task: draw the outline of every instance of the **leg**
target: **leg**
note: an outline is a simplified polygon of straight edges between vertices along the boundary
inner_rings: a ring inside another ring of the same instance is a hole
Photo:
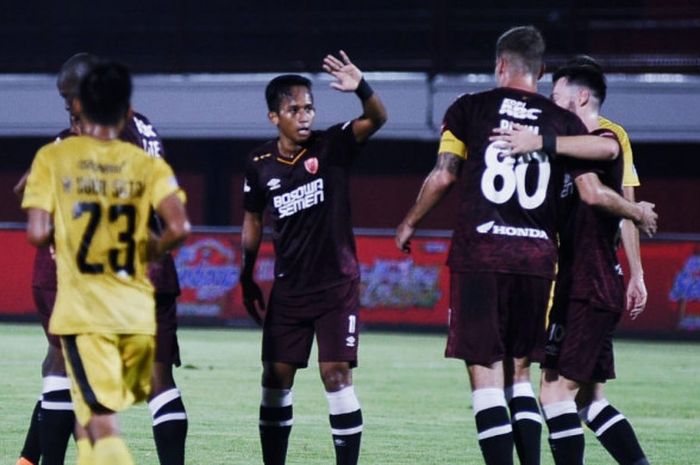
[[[598,439],[618,464],[627,465],[648,465],[648,461],[639,443],[631,424],[617,409],[610,404],[605,397],[603,383],[597,383],[580,392],[576,399],[580,409],[579,414],[581,418],[594,433]]]
[[[479,443],[486,465],[509,465],[513,463],[513,434],[504,394],[504,377],[503,362],[496,362],[490,365],[467,364],[472,391],[472,401],[476,422]]]
[[[584,448],[585,444],[583,432],[577,413],[575,398],[579,389],[579,384],[560,375],[553,370],[544,369],[542,373],[540,396],[542,407],[549,431],[549,441],[552,454],[557,465],[584,465]]]
[[[86,427],[87,431],[92,443],[92,452],[91,454],[93,462],[102,465],[135,465],[126,445],[120,435],[116,413],[113,412],[109,413],[93,413]]]
[[[521,465],[539,465],[540,459],[542,420],[536,398],[530,381],[530,363],[529,358],[508,358],[504,375],[505,386],[505,396],[508,403],[513,431],[513,436],[518,457]]]
[[[293,403],[292,388],[297,367],[291,364],[275,362],[263,362],[262,397],[259,415],[259,428],[264,465],[285,465],[289,437],[293,422]]]
[[[185,447],[188,425],[186,410],[173,376],[173,365],[179,365],[179,350],[176,333],[176,295],[170,294],[156,294],[157,333],[156,338],[156,355],[151,376],[151,393],[148,400],[149,409],[153,420],[153,433],[160,464],[165,465],[183,465],[185,461]]]
[[[321,378],[323,382],[329,406],[329,417],[336,455],[336,465],[354,465],[358,463],[363,423],[361,409],[352,384],[352,371],[348,362],[320,362],[320,369]]]

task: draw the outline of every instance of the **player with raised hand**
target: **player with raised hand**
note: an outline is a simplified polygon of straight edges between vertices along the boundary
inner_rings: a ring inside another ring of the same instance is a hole
[[[245,307],[253,319],[263,324],[262,356],[263,372],[259,426],[263,459],[266,465],[284,464],[293,420],[292,388],[297,369],[307,367],[314,334],[317,338],[320,373],[329,406],[331,428],[337,464],[352,465],[358,462],[363,424],[360,406],[352,381],[352,368],[356,366],[359,340],[359,270],[350,218],[349,185],[350,168],[358,154],[360,146],[385,123],[387,116],[383,103],[345,52],[340,51],[340,58],[328,54],[323,61],[323,69],[337,79],[330,86],[342,92],[354,92],[361,100],[363,113],[359,117],[321,131],[312,131],[315,112],[310,80],[298,75],[281,75],[269,82],[265,91],[269,119],[278,129],[279,137],[252,151],[248,158],[244,186],[244,218],[242,230],[243,265],[240,279]],[[266,210],[272,222],[272,237],[275,248],[275,279],[266,309],[262,293],[254,280],[253,270],[262,235],[262,215]]]

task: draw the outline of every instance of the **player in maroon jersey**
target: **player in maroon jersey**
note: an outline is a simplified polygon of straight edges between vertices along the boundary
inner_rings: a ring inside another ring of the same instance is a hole
[[[37,249],[32,285],[35,303],[50,346],[41,369],[44,383],[41,399],[36,405],[18,465],[38,465],[40,456],[44,465],[63,463],[69,437],[74,427],[74,420],[67,376],[59,339],[48,333],[48,323],[56,296],[56,265],[49,246]],[[178,279],[173,259],[168,253],[161,261],[149,264],[149,276],[156,290],[157,346],[152,379],[152,388],[149,405],[153,420],[153,430],[159,458],[162,465],[176,465],[184,463],[184,449],[187,431],[187,418],[185,408],[173,377],[172,365],[180,366],[179,350],[176,333],[176,299],[180,292]],[[81,80],[99,60],[96,56],[86,53],[79,53],[70,58],[63,64],[57,79],[57,85],[60,95],[64,98],[70,121],[70,127],[59,134],[57,140],[80,134],[80,118],[75,104]],[[163,157],[163,149],[160,137],[146,117],[131,110],[125,127],[120,135],[120,139],[141,147],[151,156]],[[151,229],[156,235],[162,231],[159,218],[154,214],[151,219]],[[26,174],[15,187],[15,192],[21,195],[27,178]]]
[[[271,80],[266,89],[269,120],[278,128],[279,137],[254,150],[248,157],[244,189],[244,219],[242,231],[243,263],[241,277],[244,303],[252,318],[260,323],[264,305],[262,293],[254,280],[253,272],[262,232],[262,214],[266,211],[271,217],[275,250],[275,279],[264,318],[262,349],[263,376],[259,426],[264,464],[285,464],[289,433],[293,422],[292,405],[292,388],[296,371],[307,366],[314,335],[318,342],[320,372],[329,404],[331,430],[338,464],[357,464],[362,427],[362,415],[352,382],[352,368],[356,366],[359,340],[359,271],[350,219],[349,171],[361,145],[385,123],[387,116],[384,106],[346,54],[341,50],[339,59],[331,55],[324,57],[323,69],[337,79],[331,86],[339,91],[356,93],[362,102],[363,114],[354,120],[332,126],[324,131],[311,131],[315,115],[310,80],[298,75],[284,75]]]
[[[577,117],[536,93],[538,80],[543,70],[544,39],[533,26],[513,28],[502,35],[496,45],[496,79],[498,87],[493,90],[459,97],[445,113],[436,166],[425,180],[416,202],[397,229],[396,244],[401,250],[410,251],[410,239],[420,221],[456,183],[459,194],[459,209],[456,213],[456,225],[448,258],[451,276],[450,317],[446,356],[460,358],[466,362],[470,380],[479,441],[486,464],[511,464],[514,441],[521,464],[539,464],[540,457],[541,417],[530,382],[529,367],[531,359],[537,359],[545,328],[545,314],[557,257],[555,238],[559,204],[558,199],[564,176],[564,165],[543,153],[513,159],[499,149],[498,143],[489,141],[493,127],[509,127],[519,122],[537,132],[570,135],[586,134],[586,128]]]
[[[560,235],[561,240],[559,270],[550,322],[540,397],[550,431],[550,444],[557,465],[575,465],[584,463],[584,438],[580,420],[592,429],[600,441],[618,463],[628,465],[644,465],[648,463],[629,421],[606,400],[604,392],[604,382],[615,377],[612,343],[612,334],[625,308],[625,291],[616,251],[618,245],[620,218],[625,217],[634,220],[643,232],[652,235],[656,228],[656,215],[651,204],[645,202],[633,203],[622,198],[623,157],[619,156],[613,162],[569,161],[569,171],[577,189],[568,191],[572,206]],[[620,154],[617,137],[610,129],[600,129],[599,111],[606,95],[605,78],[600,69],[586,64],[572,64],[554,72],[553,100],[559,105],[575,112],[594,135],[614,141]],[[518,154],[542,149],[542,138],[519,128],[497,138],[507,142],[507,147]],[[581,150],[591,151],[592,141],[577,146],[585,138],[557,138],[553,147],[557,153],[581,156]],[[630,315],[638,316],[638,308],[630,306]]]

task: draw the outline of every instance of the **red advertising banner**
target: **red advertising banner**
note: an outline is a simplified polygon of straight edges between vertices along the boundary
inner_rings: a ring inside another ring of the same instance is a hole
[[[357,239],[358,254],[361,266],[361,319],[364,324],[422,326],[440,328],[446,326],[449,301],[449,271],[444,265],[450,239],[422,237],[412,240],[412,255],[405,255],[395,248],[393,237],[358,234]],[[646,311],[634,322],[625,315],[619,328],[636,332],[673,333],[700,332],[700,241],[655,240],[642,242],[642,256],[649,299]],[[175,255],[182,291],[178,306],[179,314],[188,319],[228,322],[247,319],[238,284],[240,273],[240,234],[227,231],[195,232]],[[34,252],[27,242],[24,230],[0,229],[0,241],[4,249],[0,259],[0,315],[26,315],[34,312],[31,290],[31,276]],[[271,242],[262,243],[254,276],[266,295],[270,292],[274,272],[274,254]],[[625,269],[624,253],[619,253]]]

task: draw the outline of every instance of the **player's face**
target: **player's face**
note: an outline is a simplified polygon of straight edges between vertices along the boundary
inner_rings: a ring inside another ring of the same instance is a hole
[[[80,134],[80,126],[79,107],[78,100],[75,96],[76,94],[69,89],[64,87],[59,87],[59,92],[61,96],[64,100],[66,110],[69,114],[70,125],[72,133]]]
[[[559,106],[575,113],[577,109],[577,103],[579,91],[578,87],[569,84],[567,79],[563,77],[557,80],[554,85],[552,93],[552,100]]]
[[[278,127],[281,136],[291,140],[297,144],[304,142],[310,137],[312,124],[315,117],[315,110],[313,106],[313,100],[309,89],[304,86],[295,86],[290,89],[290,94],[284,96],[280,104],[280,109],[276,112],[271,112],[269,116],[271,121]]]

